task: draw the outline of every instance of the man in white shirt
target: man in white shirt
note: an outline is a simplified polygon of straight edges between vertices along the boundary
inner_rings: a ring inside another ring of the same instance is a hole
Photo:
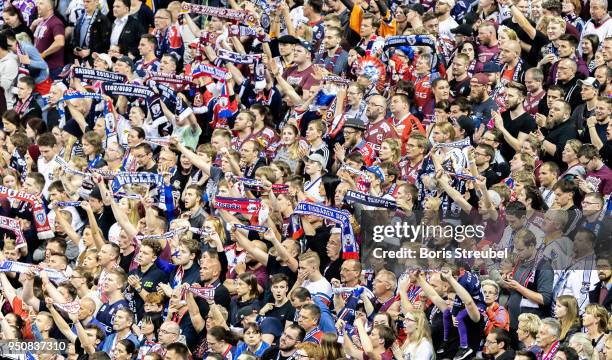
[[[301,255],[298,258],[299,263],[298,268],[298,279],[293,288],[303,287],[307,289],[313,297],[315,296],[319,298],[327,305],[331,304],[332,294],[332,287],[328,280],[324,278],[320,271],[320,259],[316,252],[312,251],[309,251]]]
[[[48,190],[49,186],[53,180],[53,174],[55,170],[59,165],[54,159],[58,154],[59,150],[55,136],[51,133],[41,134],[37,142],[41,154],[37,161],[37,165],[38,171],[45,177],[45,184],[42,193],[45,198],[49,197]]]

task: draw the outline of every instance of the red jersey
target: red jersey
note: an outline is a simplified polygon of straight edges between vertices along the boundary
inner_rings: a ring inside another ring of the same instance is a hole
[[[366,132],[365,140],[377,153],[380,148],[380,145],[384,139],[391,138],[397,138],[397,134],[394,128],[388,120],[382,120],[375,123],[370,123]]]
[[[400,170],[400,179],[408,182],[415,185],[418,175],[419,171],[422,167],[423,163],[423,160],[417,164],[411,165],[408,159],[404,157],[400,160],[399,164]]]
[[[401,143],[402,155],[406,154],[405,153],[405,145],[409,138],[412,131],[415,130],[419,131],[421,134],[425,135],[425,129],[419,119],[410,113],[402,119],[396,121],[396,120],[392,118],[391,121],[395,129],[396,133],[400,135]]]
[[[427,102],[432,96],[432,93],[430,80],[430,76],[429,74],[418,79],[415,82],[415,103],[417,106],[419,111],[421,111]]]
[[[367,143],[364,139],[358,144],[354,147],[355,148],[350,149],[350,153],[357,152],[358,152],[363,156],[364,162],[367,166],[371,166],[375,158],[375,152],[372,147],[371,144]]]

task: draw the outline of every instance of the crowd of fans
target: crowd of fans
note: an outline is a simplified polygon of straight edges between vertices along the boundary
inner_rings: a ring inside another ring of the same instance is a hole
[[[612,360],[612,254],[612,200],[612,25],[607,0],[403,0],[214,0],[194,3],[160,0],[1,0],[3,26],[0,32],[0,249],[0,357],[9,359],[174,360],[245,360],[432,359]],[[411,242],[385,237],[385,244],[397,248],[508,250],[504,259],[380,259],[367,251],[372,214],[381,210],[391,213],[395,222],[436,227],[479,225],[484,233],[459,239],[446,235],[421,236]],[[56,342],[53,352],[14,345],[46,342]]]

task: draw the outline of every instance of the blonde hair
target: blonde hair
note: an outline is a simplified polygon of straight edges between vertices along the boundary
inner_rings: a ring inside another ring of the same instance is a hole
[[[580,319],[578,315],[579,308],[575,297],[570,295],[562,295],[557,298],[557,302],[566,308],[566,315],[562,318],[558,319],[561,325],[561,330],[559,339],[564,340],[568,333],[571,328],[576,325],[580,326]]]
[[[594,316],[597,320],[599,331],[604,332],[604,333],[608,331],[610,324],[610,316],[606,308],[599,304],[591,303],[586,306],[584,313]]]
[[[519,326],[517,327],[521,328],[521,323],[523,326],[523,330],[529,333],[530,336],[534,338],[536,337],[540,327],[541,323],[541,319],[536,315],[532,313],[521,313],[518,318]]]
[[[406,315],[411,314],[414,318],[415,322],[416,326],[415,325],[416,330],[413,334],[409,335],[409,340],[414,343],[419,344],[424,338],[431,343],[432,341],[431,336],[431,332],[429,323],[425,314],[422,310],[412,310],[408,311]]]
[[[312,251],[307,251],[299,256],[298,258],[299,262],[308,262],[313,264],[317,268],[321,267],[320,266],[320,258],[316,252]]]
[[[399,162],[401,154],[401,145],[398,139],[393,138],[389,138],[382,141],[382,143],[387,143],[389,146],[393,154],[392,153],[392,158],[389,160],[395,163]]]
[[[518,37],[516,33],[513,29],[511,29],[508,27],[504,26],[500,26],[499,29],[500,34],[502,32],[511,40],[518,40]]]

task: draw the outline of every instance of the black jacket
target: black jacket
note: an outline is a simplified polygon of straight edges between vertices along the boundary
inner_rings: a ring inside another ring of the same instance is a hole
[[[109,19],[99,11],[97,11],[96,16],[91,25],[88,46],[84,47],[89,49],[91,54],[95,52],[98,53],[107,53],[109,49],[110,45],[111,23]],[[82,17],[78,19],[74,29],[74,34],[72,40],[72,45],[74,48],[81,47],[80,40],[81,25]]]
[[[142,25],[136,18],[129,14],[127,22],[124,27],[119,37],[118,43],[122,54],[126,54],[130,53],[139,58],[139,54],[138,47],[141,36],[146,33],[143,23]]]
[[[602,286],[602,281],[598,282],[593,290],[589,292],[589,299],[590,303],[599,303],[599,298]],[[611,310],[612,308],[612,291],[609,291],[604,300],[600,305],[604,306],[606,309]]]

